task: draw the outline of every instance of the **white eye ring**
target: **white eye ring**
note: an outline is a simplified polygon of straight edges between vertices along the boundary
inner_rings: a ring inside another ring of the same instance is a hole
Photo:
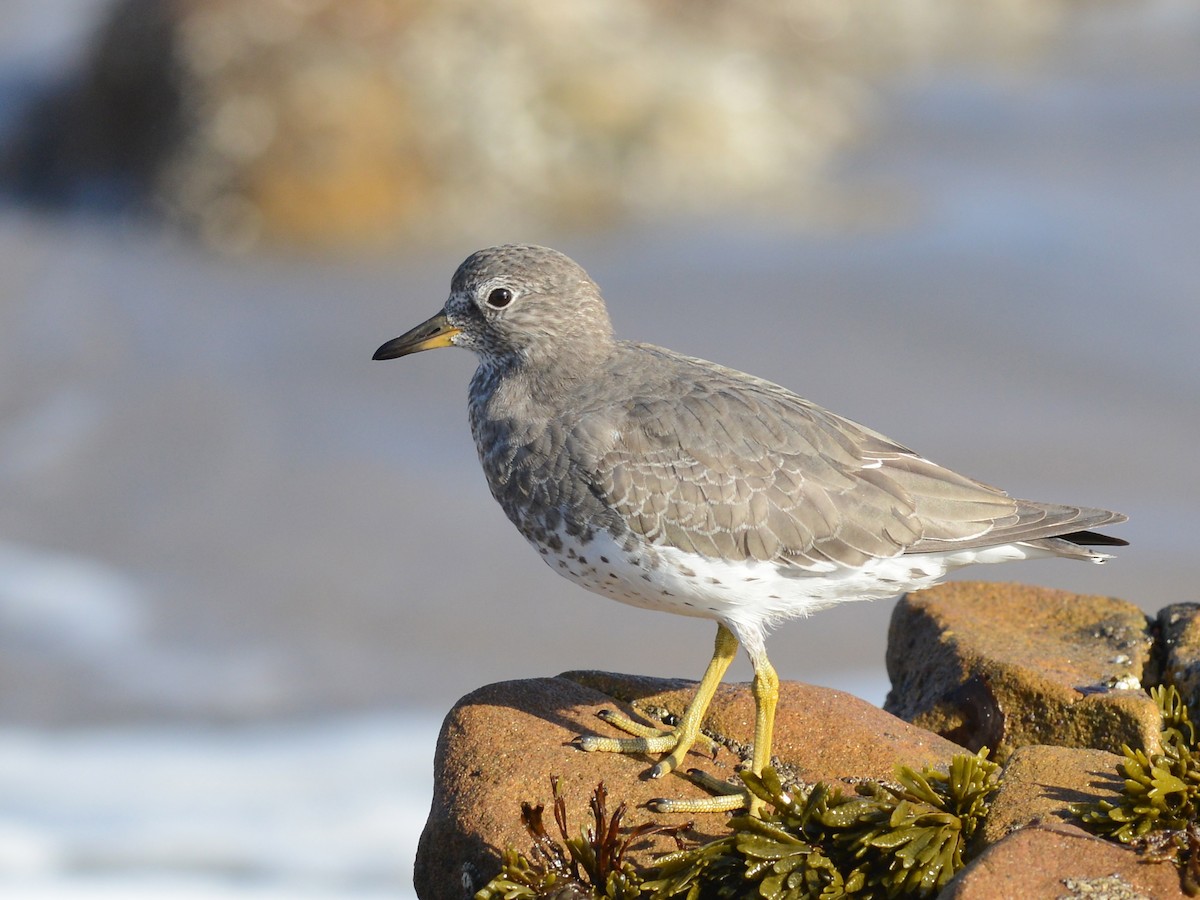
[[[485,301],[488,306],[494,309],[501,309],[509,305],[514,298],[512,291],[507,288],[501,287],[497,287],[490,292]]]

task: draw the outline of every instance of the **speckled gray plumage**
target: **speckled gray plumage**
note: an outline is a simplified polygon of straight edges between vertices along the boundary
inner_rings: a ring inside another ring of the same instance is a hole
[[[511,520],[532,540],[552,541],[557,530],[586,537],[598,527],[617,536],[723,558],[767,560],[808,569],[860,565],[869,559],[1046,539],[1123,520],[1123,516],[1103,510],[1023,501],[932,463],[875,432],[833,414],[768,381],[657,347],[615,339],[597,287],[580,267],[563,255],[544,248],[509,246],[476,252],[456,272],[446,310],[481,359],[470,388],[471,426],[490,488]],[[479,300],[501,283],[519,294],[507,308],[489,316]],[[1059,540],[1047,545],[1068,556],[1093,555],[1075,544]]]
[[[536,246],[506,245],[476,252],[457,269],[442,313],[380,348],[375,358],[390,358],[434,347],[457,346],[472,350],[480,361],[468,390],[471,428],[490,490],[512,522],[565,576],[628,603],[717,619],[757,647],[770,623],[844,600],[881,597],[930,585],[959,565],[1052,555],[1101,561],[1105,556],[1083,545],[1125,543],[1087,530],[1126,518],[1107,510],[1024,501],[931,462],[903,446],[762,379],[665,349],[616,339],[600,291],[582,268],[559,252]],[[593,541],[609,549],[601,564],[587,558]]]
[[[745,648],[754,669],[755,729],[749,770],[760,775],[769,763],[779,680],[765,650],[765,634],[774,623],[846,601],[879,598],[930,586],[959,566],[1054,555],[1099,561],[1107,557],[1083,545],[1125,543],[1086,530],[1125,519],[1106,510],[1023,501],[937,465],[875,432],[833,414],[772,383],[662,348],[615,339],[599,289],[576,263],[552,249],[510,245],[477,252],[460,266],[442,312],[378,349],[374,358],[389,359],[437,347],[458,346],[474,350],[480,362],[468,392],[471,427],[489,487],[512,522],[559,573],[599,593],[633,605],[717,621],[713,654],[686,713],[663,735],[615,713],[602,718],[632,737],[580,736],[578,746],[588,752],[665,753],[648,772],[654,778],[676,770],[698,737],[705,712],[739,645]],[[746,791],[701,801],[654,801],[659,812],[715,811],[747,806],[753,816],[761,802]]]

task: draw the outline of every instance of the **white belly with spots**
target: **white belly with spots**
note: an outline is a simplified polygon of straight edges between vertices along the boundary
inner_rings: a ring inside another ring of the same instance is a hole
[[[605,531],[585,545],[563,533],[561,551],[538,547],[547,563],[561,575],[597,593],[636,607],[722,621],[742,636],[763,632],[783,619],[802,617],[845,601],[882,599],[933,586],[951,570],[974,563],[990,563],[1053,556],[1049,551],[1019,544],[935,554],[916,554],[872,561],[864,566],[817,573],[769,562],[713,559],[667,547],[650,547],[628,552]]]

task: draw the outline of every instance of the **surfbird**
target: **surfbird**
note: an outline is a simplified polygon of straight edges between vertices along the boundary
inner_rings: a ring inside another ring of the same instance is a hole
[[[553,569],[589,590],[636,607],[716,620],[715,650],[689,707],[674,727],[661,732],[611,712],[604,717],[631,737],[582,736],[582,750],[665,754],[648,773],[657,778],[676,769],[697,740],[708,705],[740,644],[752,662],[756,717],[750,769],[758,775],[769,762],[779,680],[765,650],[765,636],[775,624],[844,602],[884,598],[931,586],[961,565],[1046,557],[1102,562],[1109,556],[1090,547],[1127,543],[1089,529],[1125,521],[1125,515],[1101,509],[1027,501],[933,463],[905,446],[762,379],[652,345],[616,339],[599,288],[579,265],[559,252],[539,246],[505,245],[475,252],[454,273],[448,299],[440,313],[378,349],[373,359],[391,359],[434,348],[457,346],[474,352],[479,362],[469,388],[469,422],[490,490],[508,517]],[[711,811],[756,805],[744,790],[697,801],[655,800],[658,811]]]

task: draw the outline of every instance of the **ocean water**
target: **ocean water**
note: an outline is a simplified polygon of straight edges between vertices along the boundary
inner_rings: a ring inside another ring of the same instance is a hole
[[[451,271],[474,246],[409,247],[384,257],[324,261],[280,253],[222,259],[143,223],[45,215],[0,207],[0,684],[0,891],[15,897],[408,897],[412,857],[428,804],[436,723],[457,697],[486,682],[588,667],[696,678],[707,660],[711,626],[601,602],[542,567],[487,495],[466,426],[467,354],[442,353],[372,364],[372,350],[441,307]],[[1133,543],[1104,567],[1049,560],[963,573],[1124,597],[1151,612],[1171,602],[1200,601],[1190,563],[1200,485],[1192,460],[1200,433],[1200,255],[1193,249],[1200,230],[1200,17],[1186,4],[1159,1],[1090,12],[1025,66],[928,71],[880,87],[868,137],[831,175],[838,214],[818,223],[755,219],[638,223],[608,234],[507,234],[499,223],[493,239],[549,242],[579,259],[605,289],[618,332],[764,375],[965,472],[1028,497],[1118,508],[1132,518],[1119,532]],[[851,604],[781,628],[769,645],[780,675],[850,690],[878,703],[888,688],[883,662],[890,603]],[[30,34],[61,55],[73,40],[28,7]],[[24,43],[0,40],[10,64]]]

